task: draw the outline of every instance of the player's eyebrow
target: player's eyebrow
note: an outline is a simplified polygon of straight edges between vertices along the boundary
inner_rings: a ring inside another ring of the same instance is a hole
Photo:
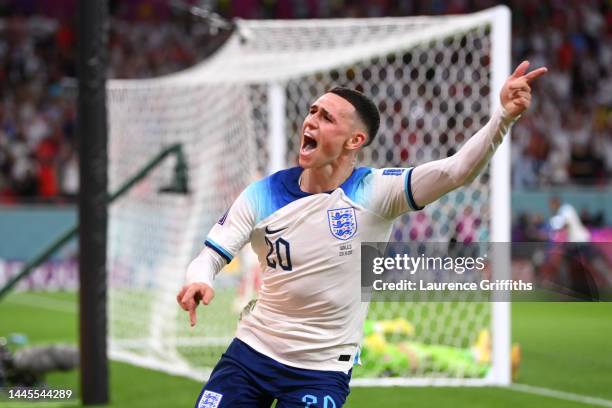
[[[309,111],[310,111],[314,108],[315,108],[322,111],[325,114],[323,115],[329,116],[331,120],[335,120],[335,116],[333,114],[323,107],[319,106],[315,103],[310,106]]]

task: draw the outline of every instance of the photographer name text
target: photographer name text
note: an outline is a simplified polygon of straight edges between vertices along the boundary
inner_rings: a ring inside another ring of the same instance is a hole
[[[485,291],[533,291],[533,283],[520,280],[483,280],[479,282],[432,282],[421,280],[413,281],[404,279],[396,282],[386,282],[380,279],[373,281],[372,287],[376,291],[476,291],[480,290]]]

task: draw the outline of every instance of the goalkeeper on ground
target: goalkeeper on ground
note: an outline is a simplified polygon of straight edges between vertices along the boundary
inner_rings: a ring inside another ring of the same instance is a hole
[[[213,282],[215,276],[249,240],[263,269],[262,284],[257,302],[251,303],[243,313],[234,339],[214,369],[195,406],[201,408],[238,407],[269,407],[276,398],[279,408],[316,407],[340,408],[347,399],[352,366],[357,361],[368,304],[361,301],[360,278],[360,242],[387,242],[395,218],[409,211],[415,211],[474,179],[488,162],[513,122],[530,105],[531,93],[529,83],[546,72],[546,67],[527,73],[529,62],[522,62],[505,83],[500,94],[501,106],[482,129],[472,136],[454,156],[415,167],[377,169],[355,166],[358,151],[373,142],[379,127],[379,114],[373,102],[360,92],[345,88],[335,88],[322,95],[311,105],[302,127],[299,166],[278,172],[247,187],[208,234],[203,251],[188,267],[185,285],[177,296],[178,303],[189,315],[192,326],[195,322],[198,303],[209,304],[214,297]]]

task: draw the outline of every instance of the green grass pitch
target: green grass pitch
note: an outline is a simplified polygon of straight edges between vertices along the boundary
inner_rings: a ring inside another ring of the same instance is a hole
[[[346,406],[350,408],[383,407],[563,407],[612,406],[612,303],[514,303],[512,307],[513,342],[520,343],[523,355],[518,383],[560,391],[559,397],[540,396],[512,389],[495,387],[461,388],[418,387],[404,388],[353,388]],[[14,293],[0,301],[0,336],[12,333],[27,334],[31,344],[58,342],[77,343],[77,308],[74,294],[50,293]],[[202,385],[187,379],[172,376],[112,361],[111,366],[111,407],[192,407]],[[78,373],[52,374],[48,379],[53,388],[69,388],[78,392]],[[67,403],[36,403],[14,402],[0,399],[0,407],[78,407],[78,402]],[[576,399],[566,393],[589,397]],[[202,318],[198,324],[207,324]]]

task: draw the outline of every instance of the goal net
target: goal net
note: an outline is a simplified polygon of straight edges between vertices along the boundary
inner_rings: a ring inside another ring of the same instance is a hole
[[[190,329],[186,315],[176,304],[175,296],[181,286],[187,264],[201,250],[206,233],[245,186],[268,173],[297,164],[301,124],[311,102],[337,84],[362,90],[374,100],[381,112],[381,128],[376,141],[362,152],[359,165],[378,167],[407,167],[450,156],[486,122],[497,101],[498,92],[509,71],[509,11],[502,6],[479,13],[462,16],[364,19],[267,21],[237,21],[235,32],[218,52],[200,65],[174,75],[148,80],[110,80],[108,96],[110,122],[109,171],[111,190],[135,173],[163,148],[181,142],[188,163],[189,195],[163,192],[170,183],[175,159],[170,158],[110,207],[109,233],[110,353],[112,358],[204,380],[234,335],[241,304],[249,300],[257,281],[256,263],[247,251],[217,277],[215,302],[198,311],[198,326]],[[365,326],[364,355],[371,357],[353,371],[353,383],[374,385],[433,384],[507,384],[510,380],[508,303],[444,302],[386,303],[373,302]],[[468,186],[450,194],[420,212],[406,215],[396,221],[391,241],[509,241],[509,150],[506,142],[497,153],[492,166]]]

